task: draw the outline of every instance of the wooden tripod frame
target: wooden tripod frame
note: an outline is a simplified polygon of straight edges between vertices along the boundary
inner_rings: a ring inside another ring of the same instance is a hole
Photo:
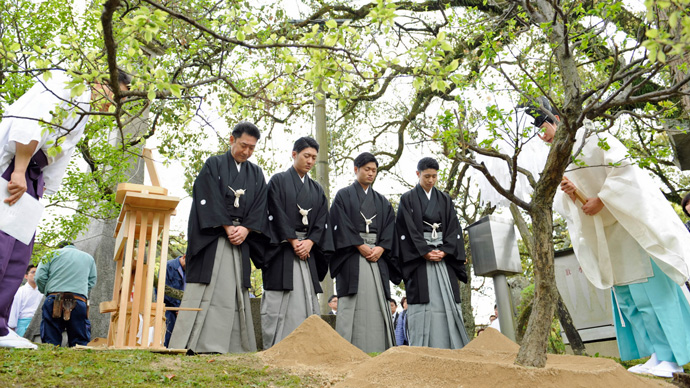
[[[114,259],[117,263],[112,300],[100,303],[100,313],[112,313],[108,335],[108,346],[121,349],[125,348],[164,349],[163,340],[165,333],[164,316],[165,312],[164,295],[169,238],[170,218],[174,214],[180,198],[167,195],[167,189],[161,187],[153,162],[150,149],[143,149],[143,155],[153,186],[125,183],[118,184],[115,201],[122,204],[115,233],[115,246]],[[159,241],[161,245],[159,273],[155,303],[153,297],[155,264]],[[153,335],[148,334],[153,326]]]

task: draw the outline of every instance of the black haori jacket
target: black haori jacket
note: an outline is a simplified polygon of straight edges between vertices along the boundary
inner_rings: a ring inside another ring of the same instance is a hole
[[[401,270],[406,289],[407,301],[411,304],[418,304],[429,303],[429,288],[424,255],[434,250],[425,242],[424,233],[423,214],[426,209],[422,209],[422,202],[419,194],[424,195],[422,187],[418,186],[402,195],[396,218],[396,247],[395,254],[397,265]],[[452,201],[448,195],[434,188],[436,190],[441,212],[441,221],[443,237],[443,244],[437,248],[447,254],[443,260],[447,267],[455,302],[460,304],[460,298],[458,280],[467,283],[467,277],[465,269],[465,255],[463,234]]]
[[[361,218],[360,211],[360,204],[355,185],[359,185],[358,181],[338,191],[331,206],[330,213],[335,252],[330,258],[329,265],[331,276],[336,279],[336,288],[338,297],[353,295],[358,292],[359,278],[359,253],[357,246],[364,243],[354,220]],[[374,200],[377,216],[373,219],[377,233],[377,240],[375,245],[384,248],[384,252],[377,262],[380,272],[386,297],[390,300],[390,289],[389,280],[397,284],[401,281],[401,276],[391,260],[391,255],[394,242],[394,224],[395,216],[390,202],[383,196],[375,191],[370,187],[374,195]]]
[[[292,245],[284,240],[296,238],[295,227],[306,228],[306,239],[312,240],[314,244],[307,262],[309,266],[314,288],[317,293],[323,292],[319,282],[324,279],[328,270],[327,254],[333,253],[333,243],[332,236],[328,228],[329,220],[327,199],[321,186],[306,174],[303,184],[293,166],[286,171],[275,175],[268,182],[268,223],[271,234],[271,245],[266,250],[262,269],[264,289],[278,291],[293,290],[293,261],[295,257]],[[304,226],[299,211],[298,203],[304,209],[311,209],[307,214],[308,225]]]
[[[242,287],[251,288],[250,277],[251,270],[250,257],[257,267],[261,266],[264,247],[268,241],[268,231],[266,219],[266,211],[267,193],[265,179],[261,168],[250,162],[243,162],[239,173],[229,150],[226,154],[209,157],[195,180],[193,188],[193,203],[191,208],[188,226],[187,270],[186,281],[190,283],[210,283],[212,274],[218,238],[226,235],[223,225],[233,225],[233,220],[238,220],[241,226],[247,227],[251,231],[240,247],[242,254]],[[234,207],[235,196],[230,187],[235,190],[244,189],[246,193],[240,197],[238,209]]]

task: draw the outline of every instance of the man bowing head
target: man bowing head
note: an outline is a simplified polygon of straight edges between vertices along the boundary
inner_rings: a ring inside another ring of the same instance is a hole
[[[434,187],[438,177],[439,164],[435,159],[427,157],[420,160],[417,167],[417,176],[420,182],[413,189],[402,195],[396,219],[397,252],[395,256],[402,271],[408,299],[407,321],[409,329],[409,345],[414,346],[422,346],[451,349],[460,349],[469,342],[462,318],[458,280],[466,282],[464,241],[453,203],[449,196]]]
[[[302,137],[295,142],[292,153],[293,164],[287,171],[273,175],[268,184],[268,218],[272,237],[271,246],[266,253],[262,270],[264,291],[261,308],[261,313],[264,349],[268,349],[287,336],[307,318],[311,315],[320,313],[317,294],[323,292],[319,283],[327,274],[327,263],[323,252],[332,251],[332,239],[328,227],[328,201],[321,186],[309,177],[308,173],[314,165],[319,151],[319,144],[311,137]]]
[[[382,352],[395,345],[394,330],[388,301],[390,297],[389,281],[392,273],[397,273],[390,259],[390,253],[393,246],[394,222],[394,213],[391,205],[387,199],[372,188],[378,169],[378,161],[371,153],[365,152],[356,157],[354,161],[355,183],[337,192],[330,210],[333,237],[336,250],[330,261],[331,276],[335,277],[338,300],[338,318],[336,322],[336,331],[347,340],[365,352]]]
[[[250,274],[251,270],[250,256],[258,268],[262,264],[256,260],[263,258],[263,246],[267,240],[266,209],[267,191],[262,169],[248,160],[251,156],[260,137],[259,129],[253,123],[241,122],[234,127],[230,140],[230,150],[224,154],[210,157],[195,180],[193,188],[193,201],[188,224],[188,236],[186,287],[181,307],[202,309],[198,311],[180,311],[170,342],[170,348],[185,348],[197,353],[238,353],[257,351],[249,300]]]

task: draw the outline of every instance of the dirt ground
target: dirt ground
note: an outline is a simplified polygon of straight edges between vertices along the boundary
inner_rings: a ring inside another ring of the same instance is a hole
[[[317,316],[312,316],[291,334],[269,350],[259,353],[259,357],[269,365],[288,370],[301,375],[319,375],[336,387],[468,387],[554,387],[567,388],[616,387],[627,388],[660,387],[675,387],[661,380],[641,377],[626,371],[624,367],[610,359],[565,355],[549,355],[546,368],[530,368],[517,366],[513,362],[520,347],[494,329],[488,329],[461,350],[450,350],[419,347],[394,347],[375,357],[370,357],[337,334],[329,325]]]

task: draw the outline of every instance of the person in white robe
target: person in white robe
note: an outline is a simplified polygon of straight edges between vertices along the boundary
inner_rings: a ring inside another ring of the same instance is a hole
[[[37,200],[44,194],[53,194],[58,190],[70,158],[80,139],[92,110],[107,111],[112,99],[112,92],[109,86],[96,83],[79,95],[72,97],[71,78],[63,71],[53,71],[35,78],[36,82],[32,88],[4,110],[0,127],[0,173],[5,181],[0,181],[0,185],[9,195],[1,204],[0,217],[9,217],[10,209],[26,193]],[[27,244],[0,230],[0,317],[0,347],[25,348],[37,348],[34,344],[20,337],[8,327],[10,308],[14,296],[21,283],[32,253],[33,239]],[[120,71],[119,88],[127,89],[131,77]]]
[[[593,131],[591,122],[587,122],[576,134],[573,159],[577,161],[567,167],[561,187],[554,200],[554,209],[566,219],[574,251],[584,274],[593,285],[601,289],[612,288],[612,299],[618,346],[622,361],[651,356],[648,362],[629,368],[632,373],[647,373],[663,377],[671,377],[674,372],[683,372],[682,366],[690,361],[690,307],[680,287],[687,281],[690,271],[690,247],[687,243],[687,231],[675,212],[651,178],[629,160],[625,146],[613,136]],[[526,112],[536,118],[534,124],[545,131],[539,137],[547,143],[553,142],[560,118],[545,98],[540,107],[532,107]],[[584,205],[576,201],[576,189],[586,197]]]
[[[19,336],[23,336],[35,313],[43,298],[43,294],[38,290],[35,282],[36,266],[31,263],[28,267],[25,275],[26,283],[17,290],[10,311],[8,326],[16,332]]]

